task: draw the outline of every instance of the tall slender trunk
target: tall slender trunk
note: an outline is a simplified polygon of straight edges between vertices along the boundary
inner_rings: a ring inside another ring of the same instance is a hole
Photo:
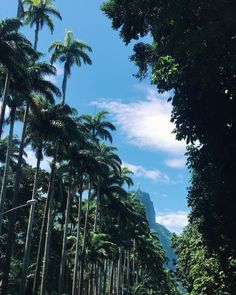
[[[108,260],[105,260],[104,264],[103,273],[103,287],[102,291],[103,289],[102,294],[104,295],[106,294],[107,284],[107,280],[108,274],[107,276],[108,272]]]
[[[5,116],[5,112],[6,108],[8,95],[9,89],[10,77],[8,72],[6,75],[4,87],[2,98],[2,101],[0,115],[0,140],[2,135],[3,129],[3,125]]]
[[[66,92],[67,84],[68,76],[68,72],[65,64],[64,69],[64,73],[62,85],[62,100],[61,104],[64,105],[65,103]]]
[[[25,295],[27,283],[27,275],[29,264],[30,259],[31,241],[33,226],[34,217],[35,211],[35,203],[32,203],[31,207],[30,208],[29,219],[28,224],[26,237],[24,254],[23,261],[22,273],[20,289],[20,295]],[[36,168],[34,182],[32,194],[32,200],[35,200],[38,187],[38,183],[40,167],[42,148],[42,142],[38,150],[38,154]]]
[[[82,295],[83,289],[84,268],[85,264],[85,259],[87,242],[88,230],[88,219],[90,207],[91,195],[91,182],[90,180],[89,189],[88,198],[86,212],[85,222],[84,229],[84,233],[82,249],[82,253],[81,266],[79,280],[79,286],[78,295]]]
[[[124,295],[124,291],[126,280],[126,270],[127,272],[126,265],[127,253],[124,249],[123,265],[122,270],[122,279],[121,283],[122,291],[122,295]]]
[[[18,0],[17,14],[17,18],[21,18],[23,10],[23,7],[22,0]]]
[[[127,275],[126,279],[128,291],[130,288],[130,252],[128,249],[127,254]]]
[[[76,247],[75,256],[74,269],[73,278],[72,295],[76,295],[77,294],[77,290],[78,274],[78,266],[79,258],[80,240],[80,230],[81,216],[81,212],[82,194],[82,189],[80,192],[78,208],[78,212],[77,229]]]
[[[120,287],[121,277],[121,264],[122,254],[122,250],[120,246],[119,249],[119,256],[117,270],[117,280],[116,284],[117,282],[116,288],[117,286],[117,295],[121,294],[120,293],[120,289],[121,285]]]
[[[53,223],[53,207],[54,201],[52,197],[51,196],[49,203],[49,208],[47,222],[47,226],[45,242],[44,256],[43,258],[42,277],[41,286],[40,295],[46,295],[47,279],[49,254],[50,243],[52,223]],[[53,193],[52,194],[53,196]]]
[[[135,258],[136,252],[136,241],[134,237],[133,244],[133,253],[132,268],[132,284],[133,286],[136,282],[136,278],[135,280],[136,276],[136,256]]]
[[[4,175],[3,175],[1,191],[0,198],[0,235],[1,237],[3,218],[4,218],[3,214],[4,208],[4,203],[6,198],[7,186],[8,179],[9,173],[10,164],[10,160],[12,153],[12,149],[13,133],[14,129],[15,117],[16,108],[15,107],[12,111],[12,116],[10,126],[8,141],[8,146],[7,150],[5,163],[4,170]]]
[[[34,50],[36,51],[37,50],[39,33],[39,22],[36,22],[35,34],[34,45]]]
[[[51,200],[53,197],[54,180],[55,180],[56,165],[57,157],[59,146],[58,140],[57,139],[56,143],[54,155],[52,163],[48,190],[46,202],[44,212],[44,214],[41,227],[40,238],[37,256],[36,266],[34,279],[33,288],[33,295],[37,295],[40,283],[40,275],[41,265],[43,257],[43,255],[48,254],[43,252],[44,247],[45,243],[46,230],[47,230],[48,217],[50,209],[51,204]]]
[[[114,262],[112,259],[110,267],[110,275],[109,290],[109,294],[112,294],[113,288],[113,282],[114,268]]]
[[[7,240],[8,245],[4,267],[4,274],[2,283],[3,287],[3,291],[2,295],[7,295],[8,290],[8,286],[10,267],[12,254],[14,243],[15,226],[16,220],[16,213],[14,210],[10,216],[9,220],[9,224],[8,241]],[[25,142],[25,139],[27,123],[29,110],[29,104],[28,101],[25,110],[23,123],[23,127],[20,146],[17,165],[16,172],[14,187],[13,200],[12,204],[15,208],[18,204],[19,191],[22,168],[23,155]]]
[[[2,283],[4,286],[2,295],[7,295],[9,277],[10,267],[13,249],[14,244],[15,230],[16,217],[17,213],[18,212],[14,211],[10,214],[9,219],[9,227],[8,236],[6,256],[4,267],[4,272],[3,283]],[[14,187],[13,195],[12,204],[13,207],[17,207],[18,203],[19,192],[21,175],[21,169],[23,158],[24,145],[26,132],[27,121],[29,109],[28,105],[25,110],[24,116],[24,120],[22,133],[21,140],[18,157]]]
[[[65,219],[64,228],[63,241],[62,246],[61,261],[60,266],[59,285],[59,295],[62,295],[64,292],[64,285],[65,275],[66,257],[67,238],[68,231],[69,215],[70,214],[71,200],[72,195],[71,192],[71,181],[70,181],[68,189],[67,203],[66,208]],[[71,177],[70,175],[69,173],[69,177]]]
[[[95,215],[94,224],[94,232],[98,231],[97,230],[98,220],[98,215],[100,203],[100,188],[98,184],[97,188],[97,192],[96,207]]]

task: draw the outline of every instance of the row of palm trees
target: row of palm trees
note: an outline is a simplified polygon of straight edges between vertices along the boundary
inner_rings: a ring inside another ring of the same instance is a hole
[[[167,275],[163,268],[165,257],[158,240],[149,230],[143,209],[132,194],[128,194],[124,189],[124,185],[130,186],[132,182],[127,169],[122,167],[122,163],[113,146],[111,132],[116,129],[106,118],[106,112],[100,112],[94,117],[87,115],[79,116],[66,102],[67,81],[70,76],[73,65],[92,64],[89,54],[92,48],[80,40],[74,40],[72,31],[67,31],[64,42],[55,42],[48,48],[51,53],[51,64],[40,61],[41,54],[37,52],[40,31],[45,24],[53,34],[54,26],[52,16],[62,19],[60,14],[49,0],[27,0],[18,2],[18,18],[0,21],[0,85],[2,100],[0,117],[1,157],[3,162],[1,180],[0,205],[1,267],[0,287],[2,295],[17,294],[81,294],[124,294],[131,291],[135,294],[163,294],[169,290]],[[6,209],[16,207],[24,201],[31,199],[35,201],[40,196],[40,189],[45,193],[41,203],[31,202],[29,214],[25,208],[23,214],[24,218],[20,217],[17,210],[13,210],[10,214],[4,215]],[[47,79],[47,75],[56,75],[55,62],[63,63],[64,73],[61,90]],[[19,32],[23,23],[35,28],[34,46]],[[35,152],[36,168],[32,169],[24,160],[26,145]],[[44,156],[50,158],[50,172],[43,171],[40,166]],[[16,120],[22,122],[21,138],[17,141],[14,130]],[[3,131],[8,131],[8,136],[2,140]],[[56,247],[50,247],[53,241],[57,241]],[[6,119],[6,108],[11,109]],[[8,122],[9,128],[3,128]],[[56,103],[59,97],[61,102]],[[28,183],[23,180],[28,178]]]

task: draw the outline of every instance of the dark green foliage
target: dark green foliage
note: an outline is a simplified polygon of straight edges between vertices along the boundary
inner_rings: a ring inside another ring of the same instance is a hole
[[[131,58],[139,68],[138,77],[142,78],[151,72],[151,80],[158,88],[160,92],[174,90],[171,100],[173,105],[172,120],[175,124],[175,132],[177,139],[183,139],[194,147],[188,149],[188,160],[189,168],[192,173],[192,180],[188,200],[192,209],[191,216],[191,222],[197,221],[205,243],[211,252],[219,255],[221,266],[226,273],[231,267],[231,258],[236,259],[236,240],[235,235],[236,217],[235,213],[236,197],[234,174],[236,166],[236,158],[235,154],[236,138],[236,43],[235,33],[236,29],[236,2],[231,0],[215,1],[190,1],[180,0],[176,1],[142,0],[112,0],[104,2],[102,9],[112,21],[113,28],[118,30],[125,43],[135,40],[141,39],[134,47],[134,54]],[[142,42],[141,36],[152,36],[152,41],[149,45]],[[234,284],[229,271],[227,275],[230,283]]]
[[[192,225],[188,225],[181,236],[173,236],[173,245],[176,251],[177,255],[176,269],[178,277],[190,295],[227,295],[234,294],[234,289],[231,289],[231,286],[227,284],[227,273],[225,273],[220,264],[219,257],[216,255],[211,255],[203,243],[202,235],[198,231],[197,223]],[[231,280],[235,280],[235,272],[231,272]]]

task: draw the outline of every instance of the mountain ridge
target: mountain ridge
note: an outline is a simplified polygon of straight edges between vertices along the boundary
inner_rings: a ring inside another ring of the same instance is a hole
[[[156,232],[163,247],[166,252],[166,255],[168,259],[167,267],[170,269],[174,269],[175,267],[173,263],[173,259],[175,259],[176,255],[171,247],[171,241],[172,233],[164,226],[156,222],[156,216],[155,212],[154,207],[149,194],[138,189],[135,193],[136,196],[139,201],[144,205],[146,213],[146,215],[150,228],[155,232]]]

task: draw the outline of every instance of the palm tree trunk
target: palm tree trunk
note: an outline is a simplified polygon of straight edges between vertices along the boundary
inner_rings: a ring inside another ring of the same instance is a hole
[[[100,188],[101,187],[97,186],[97,192],[96,207],[95,215],[94,224],[94,232],[98,231],[97,230],[98,219],[98,215],[100,203]]]
[[[82,295],[83,289],[83,281],[84,275],[85,257],[87,243],[88,229],[88,219],[90,206],[91,196],[91,181],[90,181],[88,197],[86,213],[84,229],[84,235],[83,239],[82,254],[81,265],[79,281],[79,286],[78,295]]]
[[[64,67],[64,73],[62,85],[62,100],[61,104],[64,105],[65,103],[66,91],[67,85],[68,75],[68,71],[66,67],[66,64]]]
[[[80,243],[80,229],[81,215],[81,211],[82,195],[82,191],[81,189],[79,199],[78,212],[77,229],[76,249],[75,254],[75,258],[74,269],[73,278],[72,295],[76,295],[77,290],[78,272],[79,253]]]
[[[26,288],[27,284],[27,275],[30,258],[31,240],[33,225],[35,209],[35,203],[33,203],[30,208],[30,211],[28,225],[26,237],[25,247],[24,254],[22,271],[21,284],[20,291],[20,295],[25,295]],[[40,167],[41,157],[40,157],[42,150],[42,144],[41,144],[38,150],[39,150],[37,160],[33,189],[32,196],[32,200],[35,200],[37,191]]]
[[[17,16],[17,18],[21,18],[23,10],[23,7],[22,0],[18,0]]]
[[[51,196],[49,203],[49,208],[47,222],[47,226],[45,242],[44,256],[43,260],[42,277],[41,286],[40,295],[46,295],[47,274],[48,272],[49,253],[50,245],[51,231],[53,220],[53,209],[54,201],[52,197]]]
[[[117,280],[116,284],[117,282],[116,288],[117,286],[117,295],[121,294],[120,293],[120,289],[121,273],[121,267],[122,251],[120,246],[119,248],[119,256],[117,270]]]
[[[9,89],[10,77],[8,72],[6,75],[4,87],[2,98],[1,110],[0,115],[0,140],[2,135],[3,129],[3,125],[5,116],[5,112],[6,108],[8,95]]]
[[[110,269],[110,275],[109,290],[109,294],[112,294],[113,286],[113,282],[114,268],[114,262],[112,259]]]
[[[126,281],[125,283],[126,278],[125,273],[126,275],[126,257],[127,259],[126,255],[126,251],[124,251],[123,263],[122,272],[122,280],[121,284],[122,288],[122,295],[124,295],[124,291],[125,285]]]
[[[61,260],[60,267],[59,286],[59,295],[62,295],[64,292],[64,285],[65,275],[66,257],[66,252],[67,240],[68,228],[69,218],[71,203],[71,196],[72,198],[71,191],[71,181],[70,181],[68,189],[67,203],[66,208],[65,218],[64,229],[63,239],[62,248]],[[70,173],[69,176],[70,178]]]
[[[127,254],[127,278],[126,279],[128,291],[130,288],[130,252],[128,249]]]
[[[34,43],[34,49],[36,52],[38,44],[39,30],[39,22],[36,22],[35,36]]]
[[[24,115],[24,120],[22,134],[20,146],[19,150],[18,159],[16,170],[15,180],[13,194],[12,204],[13,208],[18,206],[18,202],[19,191],[20,185],[21,173],[21,169],[23,157],[24,146],[26,131],[27,121],[29,109],[29,105],[27,105]],[[15,228],[16,218],[16,211],[13,211],[9,218],[9,223],[8,240],[8,244],[4,268],[4,278],[3,283],[6,290],[8,289],[8,285],[10,268],[12,254],[14,243]],[[1,294],[3,295],[7,295],[7,290],[6,293]],[[3,291],[5,292],[4,288]]]
[[[10,126],[8,141],[8,146],[6,156],[4,171],[4,175],[3,175],[1,191],[0,198],[0,237],[1,235],[3,219],[4,204],[6,196],[7,188],[8,177],[9,173],[10,163],[10,158],[12,154],[12,147],[13,135],[15,119],[15,114],[16,108],[12,110],[12,116]]]
[[[106,294],[107,284],[107,280],[108,274],[107,276],[108,272],[108,260],[105,260],[104,264],[103,273],[103,289],[102,294],[104,295]]]
[[[50,202],[53,196],[53,190],[55,177],[57,156],[59,147],[59,145],[58,140],[57,140],[52,164],[51,169],[49,184],[46,203],[44,211],[44,214],[41,227],[40,238],[37,256],[36,266],[34,279],[33,288],[33,295],[37,295],[40,283],[40,275],[41,265],[43,257],[43,251],[45,243],[46,230],[47,230],[48,217],[51,203]]]

